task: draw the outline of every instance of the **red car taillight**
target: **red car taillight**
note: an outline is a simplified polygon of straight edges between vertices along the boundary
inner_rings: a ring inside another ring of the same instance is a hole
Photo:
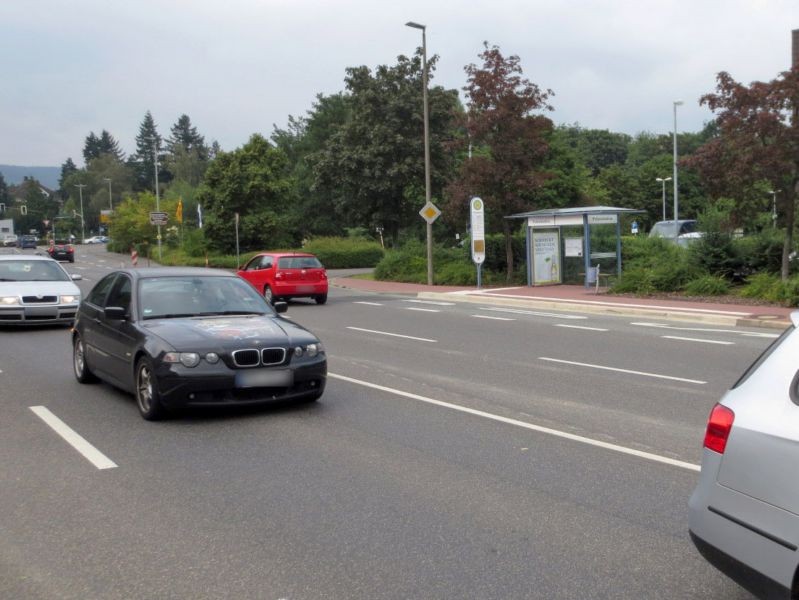
[[[733,411],[726,407],[720,404],[716,404],[712,410],[709,417],[704,442],[704,447],[721,454],[725,451],[727,441],[730,434],[735,416]]]

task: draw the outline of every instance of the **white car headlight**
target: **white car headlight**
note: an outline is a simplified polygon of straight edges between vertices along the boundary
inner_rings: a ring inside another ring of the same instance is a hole
[[[185,366],[190,368],[198,365],[200,361],[200,356],[198,353],[190,352],[170,352],[165,354],[163,360],[168,363],[177,363],[179,362]]]
[[[0,305],[8,306],[11,305],[15,305],[19,304],[19,300],[18,297],[10,296],[6,296],[8,297],[0,297]]]
[[[70,304],[77,303],[81,300],[79,295],[62,295],[60,298],[60,302],[63,304]]]

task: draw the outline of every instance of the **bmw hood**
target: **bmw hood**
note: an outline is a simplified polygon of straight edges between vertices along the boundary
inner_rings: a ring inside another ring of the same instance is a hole
[[[179,351],[196,351],[215,348],[230,349],[275,345],[286,346],[314,343],[319,341],[311,332],[296,324],[284,319],[262,316],[206,317],[159,319],[144,322],[143,327]]]

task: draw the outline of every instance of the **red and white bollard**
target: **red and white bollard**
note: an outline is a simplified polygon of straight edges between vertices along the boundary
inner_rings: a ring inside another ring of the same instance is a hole
[[[131,260],[133,268],[137,267],[138,261],[138,253],[136,249],[135,248],[131,248]]]

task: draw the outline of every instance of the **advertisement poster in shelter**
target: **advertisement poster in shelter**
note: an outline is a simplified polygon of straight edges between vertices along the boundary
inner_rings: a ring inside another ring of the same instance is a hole
[[[532,243],[533,261],[533,285],[553,284],[561,282],[560,245],[560,238],[558,230],[546,231],[537,231],[533,230],[533,245]]]

